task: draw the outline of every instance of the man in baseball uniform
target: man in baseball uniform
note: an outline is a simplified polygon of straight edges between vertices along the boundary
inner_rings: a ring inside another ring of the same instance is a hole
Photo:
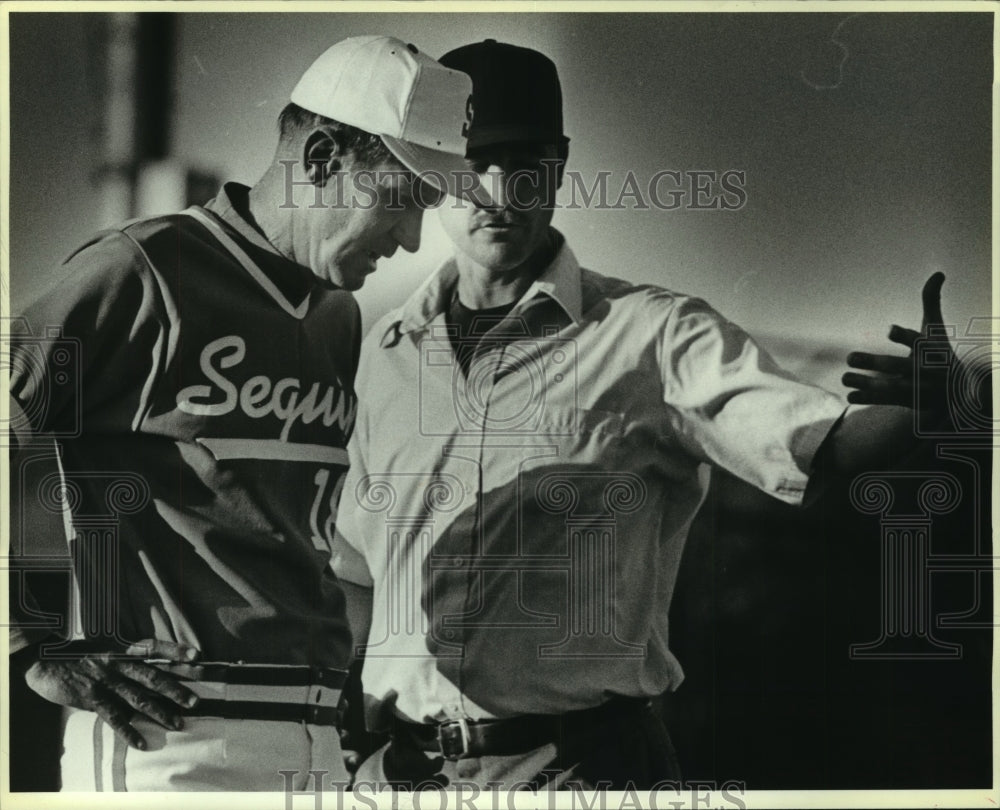
[[[456,254],[407,301],[374,325],[363,345],[358,378],[359,412],[337,526],[333,563],[350,601],[373,607],[362,676],[370,728],[388,731],[392,740],[360,765],[357,781],[416,787],[471,782],[483,788],[649,787],[679,775],[670,739],[649,700],[679,685],[684,675],[669,646],[668,611],[687,531],[705,496],[712,464],[723,467],[784,502],[799,504],[818,478],[865,467],[895,437],[910,436],[910,421],[877,409],[848,414],[838,397],[784,373],[748,335],[699,299],[650,285],[639,286],[582,268],[552,221],[554,197],[568,153],[559,80],[553,62],[535,51],[489,40],[449,52],[440,62],[472,76],[476,114],[469,136],[468,162],[493,200],[484,206],[447,201],[439,212]],[[857,398],[881,401],[888,390],[885,379],[864,377]],[[938,318],[939,277],[926,290],[928,313]]]
[[[368,36],[343,40],[322,54],[302,76],[280,118],[280,137],[273,163],[253,188],[229,182],[212,201],[171,216],[132,222],[101,232],[66,259],[58,285],[24,312],[24,334],[13,338],[11,392],[21,439],[61,433],[59,494],[65,506],[78,598],[65,640],[32,627],[30,594],[13,600],[12,658],[36,693],[70,708],[62,764],[63,790],[278,790],[304,787],[312,768],[346,780],[336,726],[336,707],[353,647],[342,593],[328,566],[338,499],[358,405],[354,385],[361,331],[358,306],[351,295],[385,256],[419,248],[422,209],[445,190],[451,171],[462,168],[472,82],[396,38]],[[80,354],[63,369],[72,384],[57,376],[68,341],[76,340]],[[417,172],[442,182],[438,190],[421,187]]]

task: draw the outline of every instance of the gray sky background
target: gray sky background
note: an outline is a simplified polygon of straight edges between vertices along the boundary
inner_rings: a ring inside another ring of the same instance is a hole
[[[434,56],[461,44],[490,37],[539,49],[556,61],[563,82],[566,132],[572,138],[569,167],[591,180],[607,170],[613,199],[630,170],[644,183],[659,170],[745,170],[747,203],[740,211],[563,210],[554,217],[582,264],[603,273],[703,296],[729,317],[761,336],[881,348],[890,322],[919,325],[921,284],[935,269],[945,271],[944,315],[962,331],[970,317],[990,315],[991,102],[993,22],[991,14],[904,13],[714,14],[242,14],[180,14],[172,154],[222,177],[252,184],[272,156],[276,118],[300,73],[325,47],[344,36],[386,32],[415,43]],[[93,178],[97,163],[93,84],[96,64],[82,14],[22,14],[11,18],[11,283],[14,308],[39,291],[60,258],[96,227]],[[383,266],[359,295],[367,325],[402,299],[448,255],[448,244],[433,214],[425,218],[424,247],[416,257],[401,253]]]

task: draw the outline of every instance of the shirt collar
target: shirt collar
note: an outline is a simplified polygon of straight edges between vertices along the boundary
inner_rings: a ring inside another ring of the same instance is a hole
[[[399,315],[388,327],[380,343],[384,347],[391,342],[390,334],[401,335],[422,329],[448,309],[453,291],[458,278],[457,264],[453,258],[447,261],[416,290],[401,308]],[[574,323],[578,323],[582,316],[581,272],[575,256],[563,237],[557,232],[561,244],[554,259],[528,288],[512,310],[512,314],[524,308],[528,302],[540,295],[548,297],[559,305]]]
[[[256,246],[289,261],[286,257],[271,244],[262,234],[249,224],[240,212],[240,208],[246,208],[246,200],[250,191],[247,186],[233,182],[226,182],[215,197],[202,207],[214,214],[235,230],[244,238]],[[241,200],[244,205],[238,205],[236,200]]]

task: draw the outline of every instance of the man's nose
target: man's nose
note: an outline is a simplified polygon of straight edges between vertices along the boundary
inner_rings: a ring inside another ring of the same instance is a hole
[[[405,251],[413,253],[420,248],[423,209],[414,209],[405,212],[397,223],[392,232],[393,237]]]
[[[493,202],[493,208],[502,209],[507,207],[509,203],[508,175],[504,167],[497,164],[491,164],[480,174],[480,181]]]

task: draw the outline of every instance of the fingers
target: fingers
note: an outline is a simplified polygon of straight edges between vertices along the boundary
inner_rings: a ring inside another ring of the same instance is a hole
[[[126,650],[126,654],[137,657],[151,659],[160,659],[175,662],[191,662],[197,660],[200,652],[195,648],[187,645],[165,640],[155,639],[145,639],[132,645]]]
[[[190,708],[197,704],[199,698],[193,692],[183,685],[174,677],[151,665],[142,662],[122,661],[117,663],[117,670],[120,674],[153,692],[170,700],[179,706]]]
[[[132,747],[145,749],[146,741],[131,724],[136,713],[168,729],[181,729],[183,721],[179,707],[193,705],[197,698],[168,674],[144,662],[133,660],[111,659],[106,655],[93,655],[79,659],[55,662],[37,662],[26,675],[26,683],[38,694],[56,704],[75,707],[95,712],[114,729],[117,734]]]
[[[903,345],[912,350],[917,339],[922,336],[942,336],[943,318],[940,299],[942,286],[945,279],[944,273],[936,272],[928,280],[923,287],[922,294],[923,314],[921,331],[906,328],[893,324],[889,333],[889,339],[894,342]]]
[[[108,721],[130,745],[135,745],[142,737],[129,723],[134,712],[168,729],[177,730],[183,728],[183,719],[177,707],[192,708],[198,701],[198,697],[173,676],[147,662],[113,656],[100,656],[102,673],[97,685],[105,700],[111,702],[114,722]],[[157,639],[146,639],[130,646],[126,651],[128,655],[171,661],[194,661],[199,652],[190,646]]]
[[[849,366],[860,369],[879,372],[885,374],[904,376],[912,373],[912,359],[907,357],[900,357],[884,355],[876,355],[863,352],[852,352],[847,357],[847,362]]]
[[[879,392],[864,390],[854,390],[847,393],[847,402],[851,404],[866,405],[885,405],[905,407],[912,407],[912,397],[896,391]]]
[[[857,389],[848,393],[848,402],[854,404],[867,404],[896,405],[908,407],[914,407],[914,388],[913,383],[901,378],[878,377],[848,372],[843,375],[842,381],[845,386]]]
[[[923,312],[922,331],[926,334],[929,326],[943,326],[943,318],[940,301],[941,290],[945,277],[943,273],[935,272],[925,284],[922,292]]]
[[[127,709],[118,707],[109,701],[96,704],[93,709],[102,720],[110,726],[114,732],[133,748],[137,748],[141,751],[146,751],[146,739],[132,725],[132,712]]]
[[[177,730],[183,727],[183,720],[177,709],[156,693],[144,688],[134,681],[111,675],[102,683],[103,691],[110,693],[140,715],[168,729]]]
[[[918,331],[902,327],[895,324],[891,326],[888,337],[890,341],[903,345],[912,350],[917,339],[921,337],[921,333]]]
[[[107,662],[109,671],[104,684],[106,688],[114,692],[132,708],[149,719],[168,729],[178,730],[183,727],[183,720],[177,707],[190,708],[197,704],[199,698],[173,676],[147,662],[119,659]],[[162,660],[179,661],[190,661],[197,658],[198,651],[188,646],[168,641],[148,639],[131,646],[128,652]]]
[[[847,358],[847,364],[853,368],[876,372],[872,375],[849,372],[842,375],[842,382],[846,387],[857,389],[848,393],[848,402],[854,404],[898,405],[910,407],[914,405],[913,358],[871,354],[863,352],[851,352]]]
[[[110,726],[113,731],[129,745],[142,751],[147,750],[146,740],[132,724],[134,713],[131,708],[110,686],[105,680],[94,684],[93,697],[88,708]]]

